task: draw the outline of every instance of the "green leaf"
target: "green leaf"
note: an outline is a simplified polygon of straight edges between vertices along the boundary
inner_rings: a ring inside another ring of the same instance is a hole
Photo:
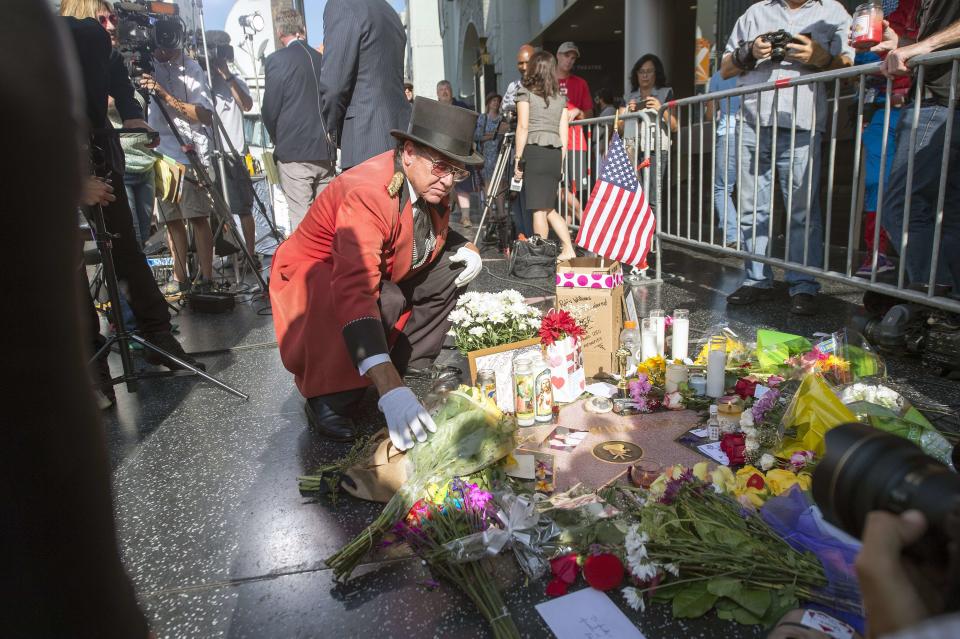
[[[717,600],[717,596],[709,592],[705,583],[701,582],[695,582],[686,585],[673,599],[672,613],[675,618],[693,618],[702,616],[713,607]]]
[[[769,590],[754,588],[744,588],[740,592],[728,595],[731,599],[754,615],[759,618],[763,616],[771,606],[772,600],[771,594]]]
[[[762,623],[763,619],[755,615],[747,609],[738,606],[731,611],[732,619],[741,624],[746,625],[756,625]]]
[[[622,545],[625,540],[625,531],[621,530],[615,523],[608,521],[603,521],[598,524],[596,530],[596,539],[599,544],[604,545]]]
[[[707,591],[720,597],[732,597],[739,596],[743,589],[743,582],[737,579],[729,577],[717,577],[707,582]]]

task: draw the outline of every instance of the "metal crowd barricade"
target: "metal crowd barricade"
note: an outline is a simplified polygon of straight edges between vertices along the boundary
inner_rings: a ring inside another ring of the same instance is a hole
[[[880,62],[774,81],[675,100],[660,107],[660,118],[675,117],[679,125],[666,150],[660,135],[656,136],[656,157],[663,159],[652,177],[656,183],[657,239],[676,245],[734,256],[881,293],[952,312],[960,312],[960,300],[946,296],[936,280],[941,250],[945,195],[951,173],[956,181],[960,167],[949,167],[951,138],[955,135],[951,113],[957,107],[960,48],[915,57],[911,62],[915,79],[910,95],[911,101],[903,105],[900,126],[910,126],[905,199],[900,243],[897,248],[900,262],[894,278],[877,275],[884,202],[893,192],[885,189],[893,82],[886,78],[879,180],[869,277],[855,277],[861,223],[864,173],[862,148],[868,76],[879,75]],[[950,63],[949,113],[942,132],[944,144],[933,230],[933,247],[910,244],[911,193],[915,168],[914,159],[918,135],[919,109],[911,108],[925,99],[924,74],[929,65]],[[826,92],[826,126],[821,139],[811,134],[805,169],[806,193],[799,193],[805,207],[802,258],[790,257],[791,224],[794,214],[794,167],[798,128],[798,87],[809,86],[813,93],[809,109],[812,127],[816,128],[819,91]],[[735,211],[729,211],[729,193],[718,209],[713,192],[717,181],[716,153],[736,162]],[[823,264],[811,260],[811,207],[823,188]],[[726,134],[718,147],[716,119],[707,114],[708,104],[725,106],[729,114],[733,98],[741,98],[735,113],[735,135]],[[930,251],[930,276],[926,282],[907,282],[906,259],[910,251]],[[852,149],[849,165],[838,161],[838,134],[844,107],[855,110],[852,125]],[[769,183],[767,233],[765,245],[756,252],[747,249],[757,246],[757,207],[761,179]],[[789,169],[785,202],[778,206],[779,179],[776,155],[778,144],[789,144]],[[749,99],[754,99],[758,113],[762,110],[765,95],[772,95],[772,125],[755,125],[744,111]],[[760,147],[762,136],[769,136],[771,152],[761,173],[761,152],[753,152],[753,166],[743,167],[745,153]],[[753,211],[743,211],[740,182],[753,174]],[[840,223],[845,212],[847,239],[843,245],[831,245],[834,217]],[[784,126],[777,113],[781,100],[793,100],[789,127]],[[737,238],[728,245],[724,233],[731,215],[736,215]],[[820,190],[813,189],[815,167],[821,172]],[[778,130],[789,128],[789,140],[777,140]],[[784,227],[785,239],[780,247],[777,228]],[[657,280],[662,275],[659,258],[656,267]],[[960,216],[960,211],[946,211],[947,216]],[[705,173],[704,162],[709,159],[711,169]],[[947,249],[960,252],[958,245]]]
[[[585,149],[579,152],[568,150],[563,169],[563,177],[558,187],[558,211],[572,228],[580,227],[583,212],[598,177],[599,169],[610,143],[616,125],[633,164],[638,167],[640,180],[649,202],[653,202],[650,189],[653,182],[650,159],[655,146],[651,143],[652,116],[644,111],[615,116],[608,116],[577,120],[569,124],[569,136],[583,135]],[[656,244],[652,250],[657,251]]]

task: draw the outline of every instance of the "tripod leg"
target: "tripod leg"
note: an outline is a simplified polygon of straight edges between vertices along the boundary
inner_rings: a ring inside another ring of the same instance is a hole
[[[249,396],[217,379],[182,359],[177,357],[135,334],[131,334],[129,337],[143,346],[165,357],[174,362],[183,368],[189,370],[222,389],[244,400],[248,400]]]

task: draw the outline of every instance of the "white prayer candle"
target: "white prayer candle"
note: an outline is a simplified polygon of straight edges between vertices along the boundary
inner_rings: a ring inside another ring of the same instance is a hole
[[[707,385],[706,396],[717,398],[723,395],[725,386],[726,344],[725,337],[721,337],[711,339],[710,348],[708,355],[707,366]]]
[[[650,312],[650,317],[654,322],[656,334],[656,342],[657,354],[661,356],[665,355],[666,318],[665,315],[665,311],[661,309],[657,309]]]
[[[689,328],[688,310],[684,309],[676,309],[673,314],[672,333],[672,359],[682,361],[687,358],[688,354]]]
[[[641,324],[641,361],[644,361],[657,355],[656,340],[656,329],[652,318],[643,318]]]

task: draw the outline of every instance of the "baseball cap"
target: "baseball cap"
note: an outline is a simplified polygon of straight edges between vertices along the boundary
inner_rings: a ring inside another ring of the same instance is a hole
[[[557,55],[570,51],[576,52],[578,59],[580,56],[580,52],[578,48],[573,41],[568,41],[561,44],[557,51]]]

